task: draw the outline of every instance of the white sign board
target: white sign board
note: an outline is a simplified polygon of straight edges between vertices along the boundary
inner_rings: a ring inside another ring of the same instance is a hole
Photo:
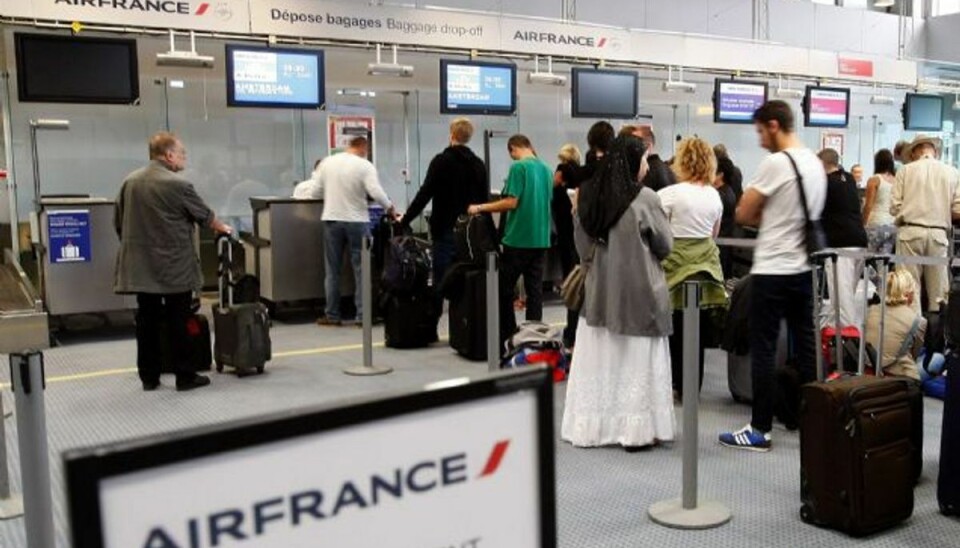
[[[495,49],[499,46],[499,19],[495,17],[438,10],[415,9],[370,5],[364,2],[319,2],[312,0],[252,0],[250,5],[252,32],[256,34],[311,37],[349,40],[459,48],[468,47]]]
[[[104,473],[111,461],[126,464],[155,455],[156,446],[145,445],[139,454],[124,453],[123,446],[111,457],[109,449],[90,452],[82,471],[72,456],[67,456],[68,487],[72,519],[75,543],[116,548],[202,548],[217,546],[343,548],[478,547],[554,547],[552,424],[542,425],[552,388],[547,372],[527,370],[526,377],[515,377],[530,387],[504,390],[479,398],[440,397],[444,403],[405,414],[393,406],[388,417],[330,430],[291,435],[265,443],[248,443],[240,448],[197,457],[177,452],[176,462],[135,468],[116,474]],[[330,427],[318,416],[302,415],[312,431]],[[237,439],[256,438],[239,427],[219,432]],[[93,539],[85,522],[99,521],[100,530]],[[290,431],[298,427],[265,423],[261,427],[275,427],[274,431]],[[77,514],[98,507],[99,519]],[[453,390],[473,390],[477,385],[471,384]],[[436,398],[436,392],[415,395]],[[95,499],[80,494],[90,491]]]
[[[631,37],[628,31],[574,24],[503,18],[501,26],[501,50],[546,55],[573,56],[591,59],[620,60],[632,60]]]
[[[42,19],[150,27],[244,33],[249,33],[249,12],[246,0],[32,0],[33,16]]]

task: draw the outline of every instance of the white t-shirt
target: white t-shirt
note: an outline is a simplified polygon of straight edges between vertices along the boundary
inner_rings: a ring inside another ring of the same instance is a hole
[[[763,160],[753,178],[744,188],[758,191],[766,198],[755,251],[752,274],[789,275],[810,271],[810,267],[805,242],[805,219],[795,173],[787,156],[783,152],[770,155]],[[813,152],[805,148],[792,148],[786,150],[794,159],[802,176],[810,215],[813,220],[820,219],[826,196],[826,177],[822,163]]]
[[[324,159],[311,177],[315,182],[308,197],[313,198],[322,198],[324,202],[322,221],[333,221],[365,223],[369,222],[369,217],[367,197],[371,198],[385,209],[389,209],[392,204],[379,182],[376,168],[367,160],[347,152],[343,152]]]
[[[310,199],[316,191],[317,181],[311,177],[295,185],[292,197],[295,199]]]
[[[723,205],[718,192],[712,186],[683,182],[667,186],[658,191],[663,209],[670,221],[674,238],[708,238],[713,236],[715,230],[718,226],[723,212]]]

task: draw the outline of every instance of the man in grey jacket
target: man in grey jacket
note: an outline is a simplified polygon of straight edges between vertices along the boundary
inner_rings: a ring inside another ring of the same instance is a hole
[[[176,374],[176,387],[179,392],[209,385],[210,379],[197,374],[189,360],[188,321],[191,315],[192,292],[202,286],[202,278],[193,238],[195,225],[208,226],[220,233],[230,233],[232,229],[217,219],[213,212],[197,194],[192,184],[179,175],[186,163],[186,153],[183,143],[172,133],[158,132],[149,141],[150,164],[127,175],[117,198],[114,222],[120,242],[116,268],[115,292],[136,295],[138,304],[136,327],[138,372],[145,391],[154,391],[160,386],[161,356],[169,356]]]

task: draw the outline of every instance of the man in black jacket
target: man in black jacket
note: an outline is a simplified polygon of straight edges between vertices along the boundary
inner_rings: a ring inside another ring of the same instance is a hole
[[[620,131],[620,136],[631,135],[642,140],[648,152],[647,161],[649,168],[647,173],[641,181],[642,185],[656,191],[677,182],[676,177],[670,167],[666,165],[656,152],[656,138],[651,126],[647,125],[636,126],[632,125],[624,125]]]
[[[486,167],[467,145],[474,134],[474,127],[468,118],[457,118],[450,124],[450,145],[431,161],[422,185],[402,221],[407,226],[421,214],[427,204],[432,201],[432,212],[429,220],[432,248],[434,286],[439,290],[443,278],[454,259],[455,251],[453,230],[458,217],[466,213],[469,205],[489,201],[489,189],[486,178]]]
[[[827,175],[827,191],[825,205],[820,219],[825,233],[827,245],[832,248],[862,251],[867,245],[868,239],[863,223],[857,186],[852,176],[841,168],[839,155],[836,150],[827,148],[818,153]],[[861,326],[862,306],[856,302],[855,293],[858,280],[858,259],[846,257],[839,257],[836,264],[839,289],[834,289],[832,272],[828,272],[827,277],[830,299],[839,298],[840,306],[841,326]],[[831,314],[827,323],[831,325],[835,323],[835,316]],[[828,262],[828,271],[833,267]]]

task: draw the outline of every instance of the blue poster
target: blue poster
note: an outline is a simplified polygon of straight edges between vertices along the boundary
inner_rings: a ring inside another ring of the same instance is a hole
[[[88,210],[62,210],[60,211],[47,211],[47,218],[50,262],[54,264],[63,263],[91,262],[90,214]]]

